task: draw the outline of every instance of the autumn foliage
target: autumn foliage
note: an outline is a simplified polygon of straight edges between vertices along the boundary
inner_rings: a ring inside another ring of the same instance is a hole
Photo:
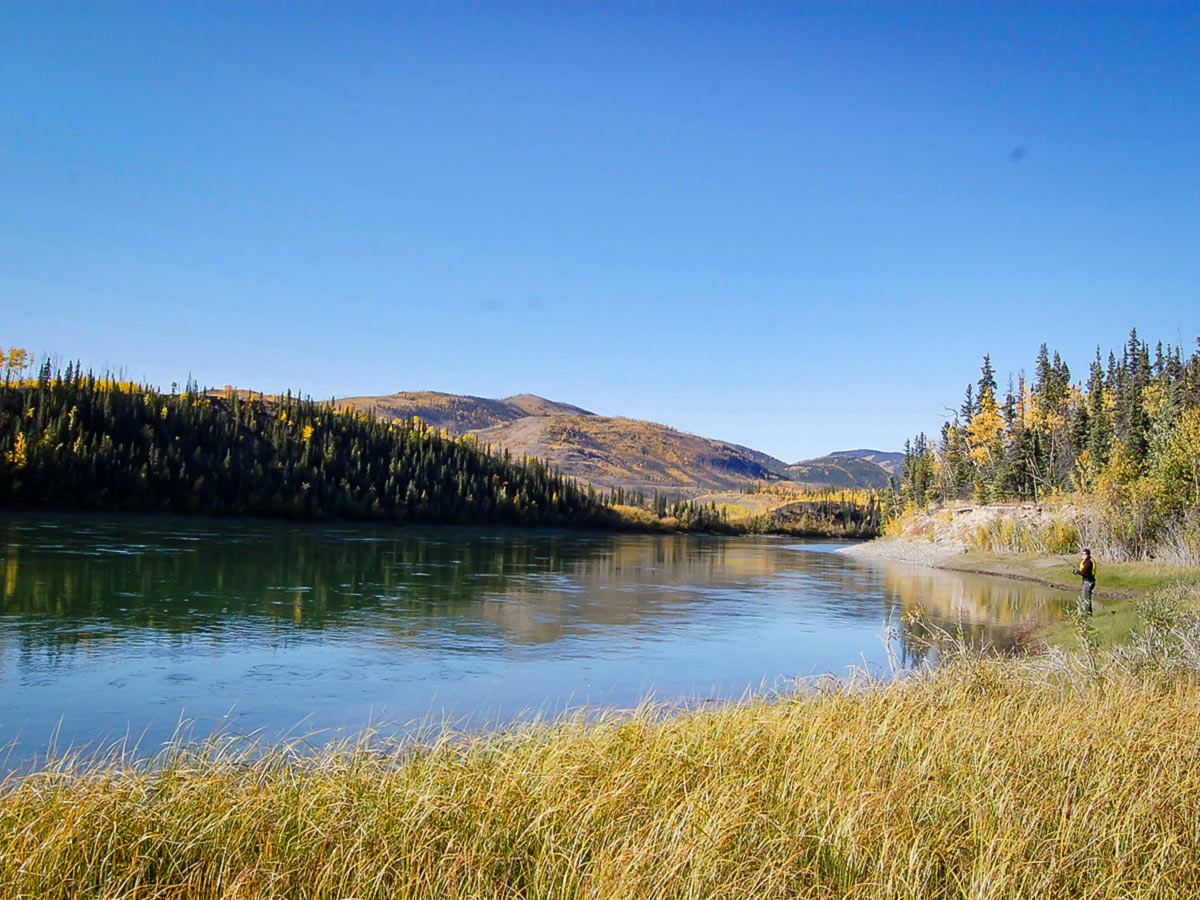
[[[969,386],[957,414],[943,425],[938,441],[921,435],[907,445],[898,505],[924,506],[929,502],[1031,500],[1077,494],[1072,523],[1080,539],[1112,558],[1141,558],[1153,555],[1185,563],[1200,562],[1200,347],[1188,357],[1177,347],[1147,344],[1133,331],[1120,353],[1110,352],[1105,362],[1098,349],[1085,380],[1074,380],[1065,362],[1042,345],[1030,379],[1021,375],[1000,395],[990,358],[985,356],[979,379]]]

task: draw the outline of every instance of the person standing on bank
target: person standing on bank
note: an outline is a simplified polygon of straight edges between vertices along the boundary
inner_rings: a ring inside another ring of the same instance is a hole
[[[1095,575],[1096,571],[1096,566],[1089,549],[1084,547],[1082,557],[1077,568],[1073,570],[1073,574],[1081,576],[1082,580],[1082,601],[1087,613],[1092,615],[1092,594],[1096,581]]]

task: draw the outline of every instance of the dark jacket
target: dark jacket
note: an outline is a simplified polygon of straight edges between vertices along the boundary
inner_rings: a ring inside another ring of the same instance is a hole
[[[1082,559],[1075,573],[1079,575],[1086,581],[1095,582],[1095,565],[1093,559],[1089,556]]]

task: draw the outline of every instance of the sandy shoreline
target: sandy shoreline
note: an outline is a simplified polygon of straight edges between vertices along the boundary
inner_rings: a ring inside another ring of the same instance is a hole
[[[838,552],[858,558],[899,562],[931,568],[941,567],[953,558],[962,556],[967,549],[959,541],[937,542],[926,539],[909,540],[902,538],[881,538],[840,548]]]
[[[873,540],[845,548],[842,552],[857,558],[898,562],[927,567],[956,569],[971,562],[961,557],[969,556],[972,537],[1000,520],[1010,521],[1019,526],[1034,528],[1052,522],[1058,513],[1046,506],[1024,503],[1020,504],[963,505],[922,510],[905,518],[903,533]]]
[[[1070,569],[1071,560],[1063,557],[1036,557],[1015,555],[1007,560],[973,553],[960,541],[944,538],[934,541],[923,538],[912,539],[891,537],[878,539],[840,548],[836,551],[863,560],[896,563],[913,566],[1034,582],[1054,589],[1073,592],[1078,590],[1078,582],[1063,574]],[[1125,599],[1132,595],[1127,592],[1109,589],[1096,596],[1110,600]]]

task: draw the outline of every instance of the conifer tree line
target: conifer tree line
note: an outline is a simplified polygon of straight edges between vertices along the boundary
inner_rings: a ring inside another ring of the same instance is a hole
[[[83,372],[74,364],[53,373],[47,360],[34,380],[13,380],[13,367],[7,366],[0,396],[0,504],[13,506],[385,521],[538,525],[609,525],[615,519],[597,496],[536,459],[518,460],[480,448],[472,439],[454,439],[417,421],[386,422],[368,414],[293,396],[271,397],[233,392],[201,392],[191,383],[181,395]]]
[[[791,502],[776,510],[770,515],[767,529],[784,533],[805,534],[821,533],[841,537],[873,537],[878,535],[885,512],[883,500],[872,492],[852,491],[840,491],[806,500]]]
[[[675,520],[681,528],[691,531],[732,531],[739,530],[730,524],[727,509],[711,501],[707,503],[687,498],[677,494],[673,497],[654,489],[649,499],[643,490],[628,489],[618,485],[610,488],[607,494],[601,494],[600,498],[606,505],[618,507],[632,507],[650,510],[661,519]]]
[[[677,520],[685,530],[702,531],[731,531],[729,524],[727,512],[724,508],[719,508],[714,501],[706,503],[684,498],[677,498],[669,502],[666,496],[655,492],[651,508],[660,518]]]
[[[543,461],[493,452],[470,437],[454,438],[417,420],[385,421],[370,413],[288,393],[277,397],[250,392],[201,390],[190,378],[181,393],[87,372],[75,361],[58,370],[45,358],[33,378],[26,377],[34,362],[26,351],[15,347],[0,356],[0,507],[126,511],[392,522],[639,528],[735,533],[776,529],[773,520],[731,523],[727,508],[708,502],[615,486],[606,492],[581,486]],[[789,521],[785,530],[807,529],[810,533],[873,534],[878,519],[868,509],[863,522],[857,500],[843,500],[814,507],[800,524]],[[649,515],[629,514],[632,506]]]
[[[1147,548],[1161,529],[1200,523],[1200,347],[1187,356],[1180,347],[1143,341],[1134,329],[1120,351],[1097,352],[1084,377],[1075,378],[1059,354],[1042,345],[1029,378],[1022,374],[1001,390],[989,356],[984,356],[979,378],[967,386],[962,403],[935,441],[922,434],[906,444],[898,500],[913,506],[966,499],[984,503],[1016,499],[1036,501],[1055,494],[1075,492],[1094,498],[1114,521],[1123,515]]]

